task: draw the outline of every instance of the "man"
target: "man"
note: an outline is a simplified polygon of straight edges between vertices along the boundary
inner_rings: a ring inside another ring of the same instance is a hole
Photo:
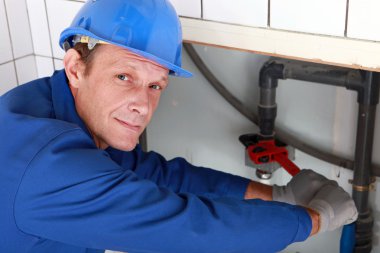
[[[180,158],[168,161],[154,152],[144,153],[137,144],[139,136],[147,125],[158,104],[161,93],[168,85],[168,74],[185,77],[192,75],[181,67],[181,33],[178,18],[168,0],[92,0],[87,2],[79,12],[70,27],[61,33],[60,45],[67,50],[64,60],[65,69],[57,72],[50,78],[39,79],[12,90],[0,98],[0,162],[0,199],[2,206],[0,213],[0,252],[102,252],[106,249],[133,252],[276,252],[297,241],[302,241],[315,233],[333,229],[356,220],[357,212],[352,199],[336,183],[305,169],[286,186],[267,186],[217,171],[193,166]],[[264,200],[276,200],[284,203]]]

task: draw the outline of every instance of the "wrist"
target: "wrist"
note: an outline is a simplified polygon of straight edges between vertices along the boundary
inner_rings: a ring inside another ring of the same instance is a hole
[[[245,199],[260,199],[270,201],[273,199],[272,195],[273,189],[272,191],[272,186],[259,183],[259,182],[252,181],[248,184],[247,189],[244,198]]]
[[[306,208],[307,211],[310,216],[312,223],[312,230],[311,228],[310,236],[317,234],[320,230],[320,214],[316,211],[312,209],[308,208]]]

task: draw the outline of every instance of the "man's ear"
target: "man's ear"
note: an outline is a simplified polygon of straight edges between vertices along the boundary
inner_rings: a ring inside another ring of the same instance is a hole
[[[80,79],[83,78],[84,74],[85,67],[83,62],[82,62],[80,54],[75,50],[73,49],[69,49],[66,53],[64,57],[63,62],[67,78],[68,78],[70,87],[73,88],[78,88]]]

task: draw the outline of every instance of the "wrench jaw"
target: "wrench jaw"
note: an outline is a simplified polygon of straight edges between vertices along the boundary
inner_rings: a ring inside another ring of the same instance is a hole
[[[295,152],[293,147],[287,145],[276,139],[272,138],[264,138],[258,134],[246,134],[239,137],[240,142],[246,147],[245,158],[245,164],[248,166],[256,169],[256,175],[261,179],[270,179],[273,172],[280,168],[284,168],[292,175],[296,174],[299,170],[297,166],[290,160],[295,160]]]

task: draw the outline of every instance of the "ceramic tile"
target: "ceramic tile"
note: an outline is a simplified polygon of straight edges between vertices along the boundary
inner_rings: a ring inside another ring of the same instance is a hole
[[[59,59],[54,59],[54,64],[55,70],[60,70],[64,68],[63,61]]]
[[[30,23],[31,32],[32,36],[33,43],[34,53],[38,55],[48,56],[52,56],[50,41],[47,19],[45,4],[45,0],[27,0],[27,5]]]
[[[17,82],[15,70],[13,61],[9,63],[3,64],[0,65],[0,96],[9,90],[17,86]]]
[[[198,18],[201,18],[201,0],[185,0],[187,1],[181,0],[170,0],[176,10],[178,15],[182,16]]]
[[[54,71],[53,60],[52,58],[46,57],[37,56],[35,57],[36,63],[37,73],[38,77],[43,77],[50,76],[52,75]]]
[[[13,46],[13,52],[15,58],[22,57],[33,53],[33,48],[28,16],[26,3],[25,0],[5,0],[5,3],[7,14],[9,26],[11,38],[11,42]]]
[[[0,63],[3,63],[12,60],[13,56],[12,55],[12,49],[9,34],[8,24],[5,9],[4,0],[0,0],[0,32],[1,36],[0,43]]]
[[[237,0],[233,1],[229,0],[203,0],[203,18],[209,20],[245,25],[259,27],[267,27],[268,11],[268,0]]]
[[[60,48],[59,44],[59,40],[60,34],[63,30],[69,26],[71,22],[75,15],[83,4],[82,2],[78,2],[61,0],[46,0],[48,16],[48,20],[50,29],[51,40],[53,51],[53,56],[56,58],[63,58],[65,52]]]
[[[380,29],[379,31],[380,23],[380,17],[379,13],[380,7],[380,1],[376,0],[350,0],[349,5],[348,25],[347,30],[347,36],[349,37],[361,39],[372,40],[380,41]]]
[[[280,0],[271,0],[270,21],[270,25],[272,28],[320,34],[340,36],[344,36],[346,11],[346,6],[347,0],[286,0],[288,1]]]
[[[35,56],[28,56],[26,57],[20,58],[15,61],[17,74],[19,84],[22,84],[33,80],[37,78],[37,70],[36,65]]]

